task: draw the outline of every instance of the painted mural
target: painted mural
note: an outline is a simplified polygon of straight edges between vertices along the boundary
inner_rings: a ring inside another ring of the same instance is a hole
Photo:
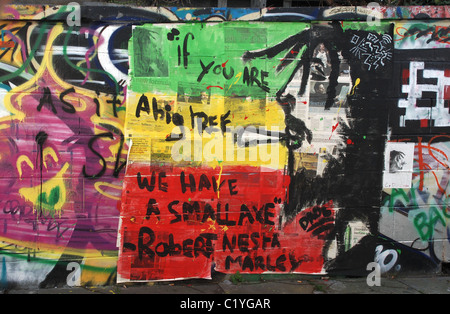
[[[76,15],[70,6],[4,6],[1,23],[0,66],[0,154],[1,188],[0,192],[1,288],[110,284],[115,282],[210,278],[212,273],[289,273],[367,275],[367,263],[378,262],[383,273],[409,272],[435,272],[450,259],[448,201],[450,65],[448,54],[449,7],[380,7],[378,11],[363,7],[242,9],[236,8],[152,8],[82,5]]]

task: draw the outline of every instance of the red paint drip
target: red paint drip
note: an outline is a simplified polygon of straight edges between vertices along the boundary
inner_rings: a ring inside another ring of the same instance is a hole
[[[420,169],[424,169],[422,167],[423,163],[422,144],[422,137],[418,137],[418,141],[417,145],[418,149],[418,153],[417,153],[419,157],[418,159],[419,167]],[[423,191],[424,181],[424,171],[420,171],[420,176],[419,191]]]
[[[444,85],[444,100],[450,100],[450,86],[446,85],[445,87]]]
[[[338,126],[339,123],[336,123],[336,125],[332,126],[332,132],[334,132]]]
[[[222,63],[222,64],[223,69],[226,65],[226,63],[230,60],[225,61],[227,62]]]
[[[402,72],[402,83],[403,85],[407,85],[408,84],[409,74],[409,69],[404,69]]]
[[[336,123],[333,127],[332,125],[332,133],[336,130],[339,124],[340,123]],[[330,135],[329,139],[331,139],[331,136],[333,135]]]

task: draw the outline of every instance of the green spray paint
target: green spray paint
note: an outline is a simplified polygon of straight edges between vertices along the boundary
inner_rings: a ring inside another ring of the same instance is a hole
[[[254,22],[229,22],[225,23],[148,24],[135,27],[133,31],[133,35],[129,42],[130,65],[131,69],[130,74],[131,79],[129,89],[137,93],[156,92],[167,95],[186,94],[197,98],[202,93],[227,97],[251,97],[255,99],[261,99],[267,96],[272,97],[288,79],[306,47],[302,47],[294,60],[282,60],[292,47],[286,47],[285,51],[272,58],[261,58],[249,61],[243,59],[244,52],[254,50],[265,49],[278,44],[287,38],[308,28],[310,23],[271,23],[269,28],[267,24]],[[292,61],[284,71],[277,73],[276,68],[282,61]]]

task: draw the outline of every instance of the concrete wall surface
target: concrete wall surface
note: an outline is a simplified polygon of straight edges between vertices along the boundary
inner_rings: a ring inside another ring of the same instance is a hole
[[[1,12],[0,73],[0,279],[1,288],[101,285],[119,282],[211,278],[212,271],[233,274],[287,273],[365,275],[375,270],[382,274],[439,272],[450,260],[450,214],[448,210],[450,139],[450,6],[383,7],[227,8],[136,7],[75,2],[65,5],[5,5]]]

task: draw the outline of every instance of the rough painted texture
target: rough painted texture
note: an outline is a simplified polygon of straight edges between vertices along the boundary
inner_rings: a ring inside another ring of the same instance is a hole
[[[69,27],[66,20],[70,11],[66,6],[6,6],[2,15],[2,38],[0,54],[0,155],[1,287],[28,286],[52,287],[70,284],[103,284],[117,281],[209,277],[212,270],[234,273],[292,272],[367,275],[367,263],[377,261],[383,272],[432,272],[450,260],[449,241],[448,184],[450,73],[448,34],[450,7],[383,7],[376,14],[379,23],[366,23],[369,8],[355,7],[332,8],[264,9],[211,8],[203,9],[81,6],[82,25]],[[229,128],[250,127],[277,130],[268,150],[265,141],[243,149],[248,153],[256,150],[256,159],[230,159],[227,138],[237,148]],[[179,145],[185,155],[189,148],[172,133],[174,126],[187,126],[193,162],[172,154],[172,146]],[[197,149],[225,148],[222,155],[210,149],[209,159],[195,160]],[[199,116],[205,124],[201,132],[194,118]]]

